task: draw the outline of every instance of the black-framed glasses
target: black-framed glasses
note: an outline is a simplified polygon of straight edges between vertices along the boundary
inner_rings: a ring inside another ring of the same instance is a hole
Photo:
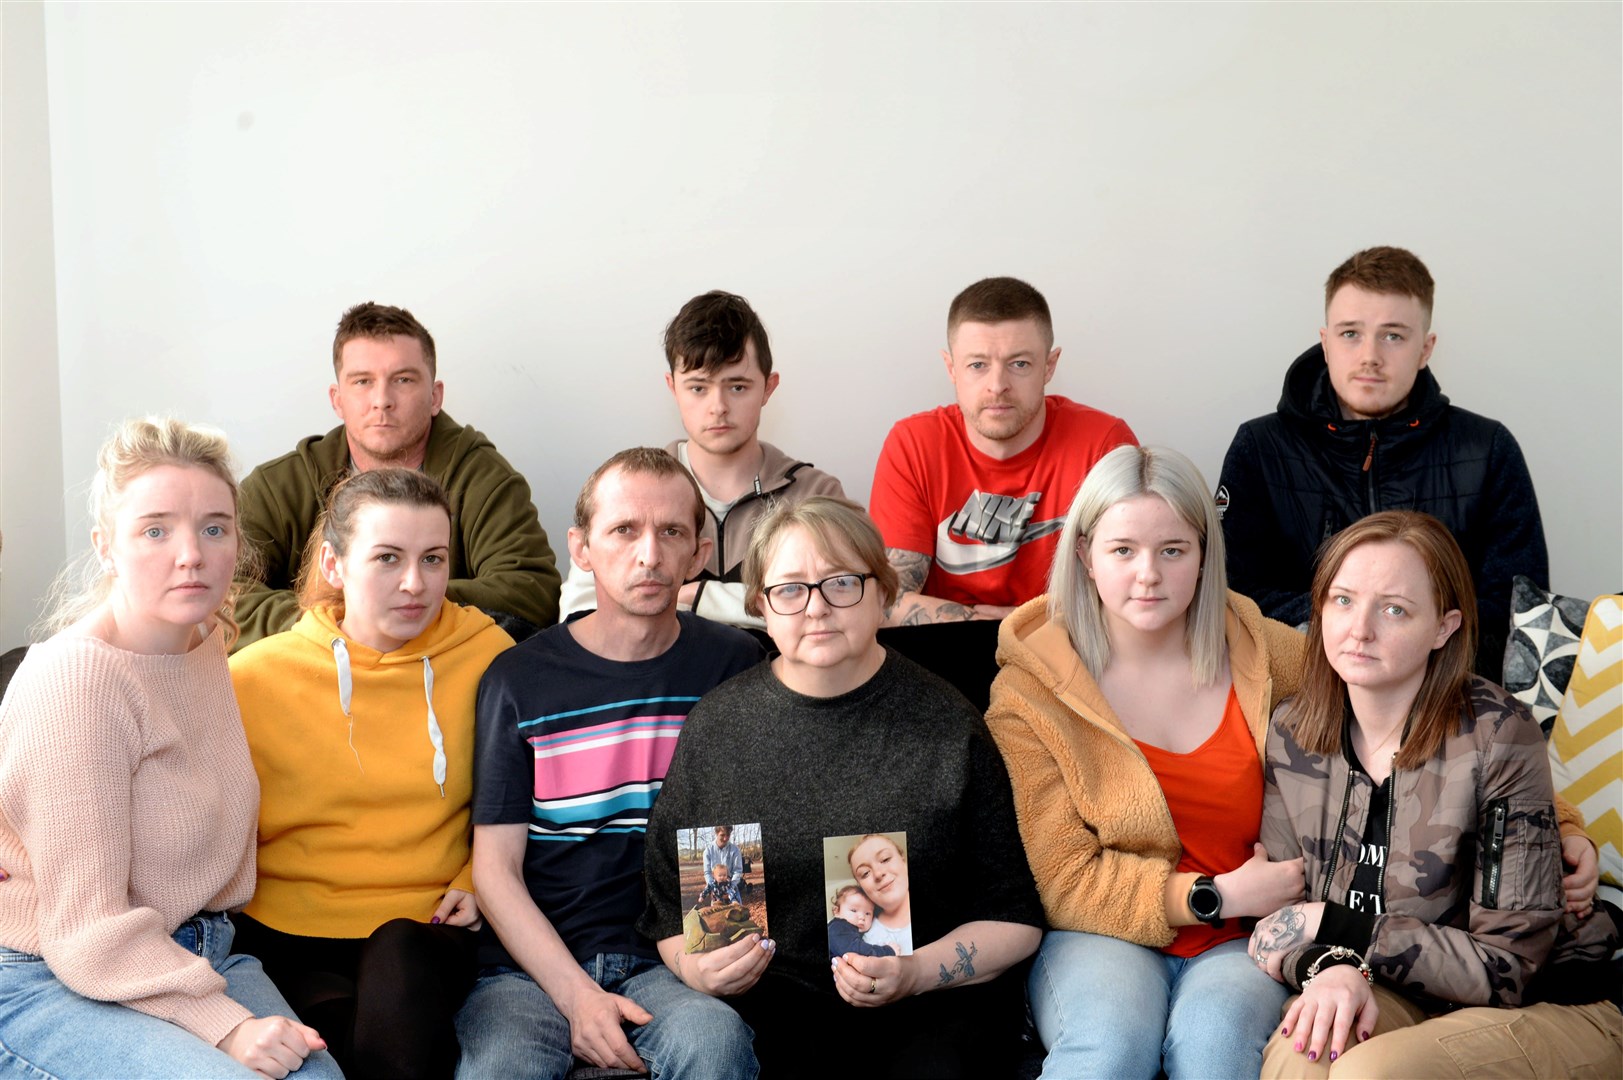
[[[866,581],[876,577],[873,573],[849,574],[831,576],[815,583],[799,582],[783,582],[763,589],[763,594],[770,608],[779,615],[792,615],[801,613],[806,609],[813,591],[819,592],[830,607],[845,608],[855,606],[863,599]]]

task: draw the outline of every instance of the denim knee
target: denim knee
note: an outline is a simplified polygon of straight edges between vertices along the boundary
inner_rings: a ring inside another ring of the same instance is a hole
[[[514,1080],[563,1080],[574,1063],[569,1024],[546,994],[526,973],[500,966],[483,971],[456,1016],[455,1022],[461,1053],[456,1072],[457,1080],[482,1080],[497,1076]]]
[[[719,1080],[754,1080],[758,1073],[753,1033],[738,1014],[724,1002],[687,987],[661,964],[647,968],[628,980],[617,990],[649,1011],[655,1020],[631,1032],[630,1041],[649,1067],[651,1080],[681,1080],[686,1077],[702,1076]]]
[[[1028,992],[1039,1035],[1048,1052],[1043,1073],[1044,1077],[1069,1078],[1083,1076],[1154,1076],[1159,1072],[1169,993],[1166,963],[1158,951],[1109,937],[1078,932],[1051,931],[1045,935],[1028,980]]]
[[[1261,1069],[1263,1048],[1279,1024],[1287,989],[1259,970],[1245,952],[1245,940],[1235,939],[1185,961],[1176,980],[1166,1034],[1164,1065],[1169,1078],[1241,1075],[1254,1075]]]

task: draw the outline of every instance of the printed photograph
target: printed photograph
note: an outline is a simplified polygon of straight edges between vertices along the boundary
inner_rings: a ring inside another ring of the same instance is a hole
[[[764,852],[760,823],[732,824],[722,823],[677,830],[677,854],[681,895],[687,911],[684,917],[685,951],[691,954],[723,948],[753,933],[768,937]]]
[[[913,950],[906,836],[905,832],[859,834],[824,838],[825,902],[828,919],[828,944],[831,961],[843,955],[879,956],[910,955]]]

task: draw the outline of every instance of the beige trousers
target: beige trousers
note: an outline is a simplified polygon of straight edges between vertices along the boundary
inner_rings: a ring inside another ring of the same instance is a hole
[[[1614,1080],[1623,1076],[1623,1014],[1608,1001],[1573,1007],[1541,1004],[1523,1008],[1472,1007],[1433,1017],[1379,983],[1373,988],[1380,1012],[1370,1040],[1353,1045],[1332,1064],[1325,1053],[1315,1063],[1293,1048],[1299,1033],[1287,1038],[1276,1033],[1265,1048],[1261,1076],[1266,1080],[1289,1078],[1510,1078],[1604,1078]]]

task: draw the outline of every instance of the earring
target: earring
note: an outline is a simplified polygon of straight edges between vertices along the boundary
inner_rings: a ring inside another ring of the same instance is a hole
[[[116,569],[112,559],[104,559],[101,564],[104,572],[107,576],[116,576]]]

